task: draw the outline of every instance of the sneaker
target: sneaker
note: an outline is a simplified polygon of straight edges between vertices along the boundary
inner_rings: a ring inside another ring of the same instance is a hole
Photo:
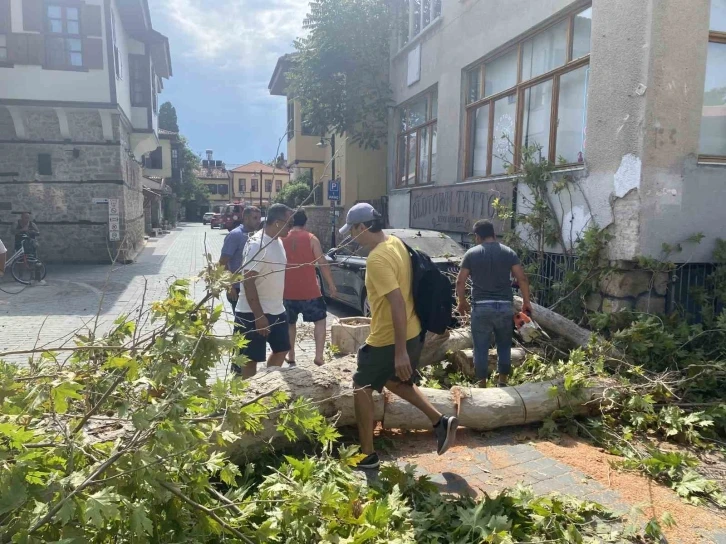
[[[47,284],[46,280],[39,280],[41,281],[37,282],[37,285],[42,286],[46,286]]]
[[[455,442],[456,433],[458,425],[458,418],[451,416],[442,416],[440,422],[434,427],[434,431],[437,438],[438,445],[437,450],[438,455],[443,455]]]
[[[377,453],[374,452],[366,457],[357,464],[356,468],[360,469],[369,470],[373,470],[378,469],[380,465],[380,461]]]

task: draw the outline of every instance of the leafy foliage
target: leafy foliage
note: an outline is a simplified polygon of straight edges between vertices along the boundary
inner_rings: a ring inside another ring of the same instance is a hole
[[[392,19],[387,3],[380,0],[315,0],[310,3],[310,11],[303,24],[308,32],[306,36],[295,41],[296,52],[290,71],[287,75],[288,96],[300,100],[303,117],[314,133],[322,134],[329,131],[338,134],[347,133],[351,141],[367,148],[379,148],[387,133],[387,108],[392,100],[388,79],[389,47]]]
[[[178,133],[179,129],[177,115],[175,107],[168,101],[160,105],[158,120],[159,127],[160,129]]]
[[[296,209],[304,204],[312,204],[311,190],[311,186],[304,182],[295,182],[285,185],[275,198],[275,202],[284,204],[293,209]]]

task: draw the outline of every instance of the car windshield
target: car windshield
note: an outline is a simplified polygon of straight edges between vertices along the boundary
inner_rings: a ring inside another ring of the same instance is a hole
[[[398,237],[412,248],[422,251],[433,258],[462,258],[465,253],[464,249],[450,237],[441,233],[429,231],[420,231],[408,230],[390,231],[387,232]]]

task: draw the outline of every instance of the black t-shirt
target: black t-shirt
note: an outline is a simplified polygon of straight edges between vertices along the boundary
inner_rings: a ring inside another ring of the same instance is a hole
[[[513,295],[511,284],[511,270],[513,266],[520,264],[520,260],[515,252],[506,245],[495,242],[488,242],[477,246],[467,251],[462,263],[461,267],[469,270],[473,288],[473,301],[513,301]]]

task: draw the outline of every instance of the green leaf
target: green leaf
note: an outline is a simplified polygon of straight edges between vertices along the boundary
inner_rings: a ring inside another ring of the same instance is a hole
[[[232,487],[236,487],[236,477],[241,475],[240,471],[238,466],[231,463],[229,463],[220,471],[220,479],[227,484]]]
[[[114,493],[111,488],[106,488],[88,497],[86,501],[85,510],[85,518],[97,527],[103,527],[105,523],[104,520],[111,520],[116,519],[119,515],[119,509],[117,504],[120,500],[120,496]]]
[[[53,405],[56,412],[62,414],[67,412],[69,404],[68,400],[71,399],[79,400],[83,398],[79,391],[83,391],[83,386],[78,383],[70,381],[65,381],[54,386],[51,391],[51,397],[53,401]]]
[[[153,525],[146,513],[146,508],[144,504],[137,504],[132,507],[131,514],[131,528],[134,534],[138,536],[145,535],[153,536]]]

